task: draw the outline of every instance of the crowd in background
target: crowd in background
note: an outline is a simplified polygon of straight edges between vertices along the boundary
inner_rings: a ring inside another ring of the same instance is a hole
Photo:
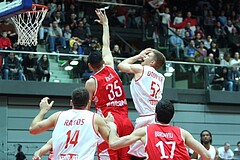
[[[220,67],[214,69],[215,75],[212,79],[211,83],[221,84],[222,88],[230,91],[235,90],[240,90],[239,83],[239,73],[240,21],[240,0],[231,1],[217,0],[212,0],[208,1],[204,0],[197,1],[181,0],[167,0],[160,6],[155,7],[146,1],[135,0],[131,1],[117,0],[119,1],[104,1],[104,2],[128,4],[133,6],[119,5],[109,5],[107,12],[109,19],[109,23],[111,27],[131,28],[141,30],[142,28],[150,33],[154,42],[159,44],[154,46],[156,47],[167,44],[168,50],[164,53],[168,60],[187,61],[200,63],[219,64],[227,67],[227,69]],[[52,0],[35,0],[34,3],[47,5],[49,9],[45,18],[39,30],[39,44],[46,46],[47,51],[54,53],[59,52],[80,55],[87,55],[93,50],[101,50],[100,38],[92,34],[91,28],[96,18],[94,12],[95,8],[105,7],[108,4],[94,3],[87,3],[70,0],[64,0],[60,1]],[[0,32],[2,36],[0,39],[0,49],[25,50],[36,51],[36,47],[26,47],[17,45],[17,34],[14,26],[9,19],[4,19],[0,25]],[[29,57],[24,55],[18,58],[23,69],[17,72],[19,80],[21,72],[26,76],[21,79],[33,80],[37,79],[41,81],[43,73],[37,74],[34,79],[26,73],[32,72],[24,67],[25,63]],[[81,77],[84,72],[88,70],[87,65],[82,65],[80,70],[75,68],[74,72]],[[117,44],[122,52],[116,55],[118,57],[123,57],[125,44]],[[32,68],[39,71],[39,63],[37,59]],[[6,72],[3,76],[9,78],[7,71],[8,68],[5,68]],[[112,50],[117,42],[112,40]],[[2,54],[2,58],[6,58],[10,59],[6,54]],[[86,63],[83,58],[79,58],[82,64]],[[40,57],[34,56],[35,58],[40,60]],[[64,60],[71,61],[72,58]],[[200,73],[201,69],[195,71]]]

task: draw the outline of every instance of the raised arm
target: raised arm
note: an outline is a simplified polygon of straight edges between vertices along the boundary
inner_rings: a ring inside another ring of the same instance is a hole
[[[144,60],[145,55],[149,54],[152,50],[151,48],[148,48],[144,50],[139,53],[139,54],[132,57],[128,58],[124,60],[120,63],[119,62],[118,69],[122,72],[123,72],[135,74],[141,74],[143,70],[143,69],[142,65],[138,64],[133,64],[139,60]]]
[[[201,156],[201,160],[211,160],[211,156],[210,155],[206,149],[201,143],[194,139],[192,135],[187,131],[183,129],[181,129],[184,139],[185,137],[185,142],[187,146],[191,148],[195,152]]]
[[[145,127],[134,130],[130,135],[124,136],[119,138],[117,134],[117,130],[116,125],[112,122],[108,123],[108,127],[109,125],[111,132],[110,130],[109,139],[109,148],[115,150],[128,146],[134,143],[138,140],[142,140],[145,143],[146,128]]]
[[[36,160],[40,160],[41,158],[40,157],[44,155],[48,152],[52,150],[52,139],[50,139],[47,143],[42,146],[39,150],[35,152],[33,158],[31,159]]]
[[[96,8],[95,12],[97,15],[99,19],[100,20],[94,20],[97,22],[101,24],[102,24],[103,28],[103,33],[102,40],[103,44],[102,51],[102,56],[105,64],[108,65],[112,66],[114,69],[114,63],[112,54],[110,48],[110,38],[109,31],[108,18],[107,18],[105,10],[102,12],[101,10],[97,9]]]
[[[47,97],[46,97],[42,99],[39,105],[40,106],[40,110],[38,114],[33,120],[29,128],[30,133],[33,134],[38,134],[43,132],[53,127],[54,127],[55,123],[60,112],[56,112],[46,119],[44,119],[44,117],[46,114],[51,108],[54,102],[55,101],[51,101],[50,105],[48,102],[49,98]]]

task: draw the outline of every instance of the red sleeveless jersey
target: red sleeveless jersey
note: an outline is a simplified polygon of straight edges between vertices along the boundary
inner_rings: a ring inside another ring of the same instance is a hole
[[[128,117],[128,109],[127,102],[124,90],[122,84],[122,83],[118,75],[112,67],[108,66],[104,66],[101,70],[95,73],[92,77],[95,79],[96,83],[96,88],[95,92],[93,96],[93,100],[95,104],[96,110],[101,113],[105,116],[107,116],[108,112],[110,112],[114,115],[115,114],[119,114],[119,115]]]
[[[147,127],[146,133],[146,144],[145,149],[148,154],[148,159],[151,160],[190,160],[190,157],[186,148],[184,141],[182,137],[181,131],[179,127],[167,125],[159,124],[152,124]]]

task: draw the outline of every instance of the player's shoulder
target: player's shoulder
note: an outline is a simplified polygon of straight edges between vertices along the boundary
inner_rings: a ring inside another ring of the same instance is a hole
[[[85,87],[90,86],[94,84],[95,84],[95,79],[92,77],[91,77],[86,81],[85,86]]]

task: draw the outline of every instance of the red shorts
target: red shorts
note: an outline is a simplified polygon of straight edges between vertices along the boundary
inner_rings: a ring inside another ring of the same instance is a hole
[[[104,141],[105,142],[99,143],[98,148],[98,159],[105,160],[130,160],[130,155],[127,153],[129,149],[129,147],[125,147],[118,150],[114,150],[108,149],[108,143]],[[120,137],[131,134],[133,132],[134,128],[134,127],[130,119],[128,118],[126,118],[121,115],[119,115],[115,114],[114,116],[115,122],[117,126],[117,132],[119,136]]]

